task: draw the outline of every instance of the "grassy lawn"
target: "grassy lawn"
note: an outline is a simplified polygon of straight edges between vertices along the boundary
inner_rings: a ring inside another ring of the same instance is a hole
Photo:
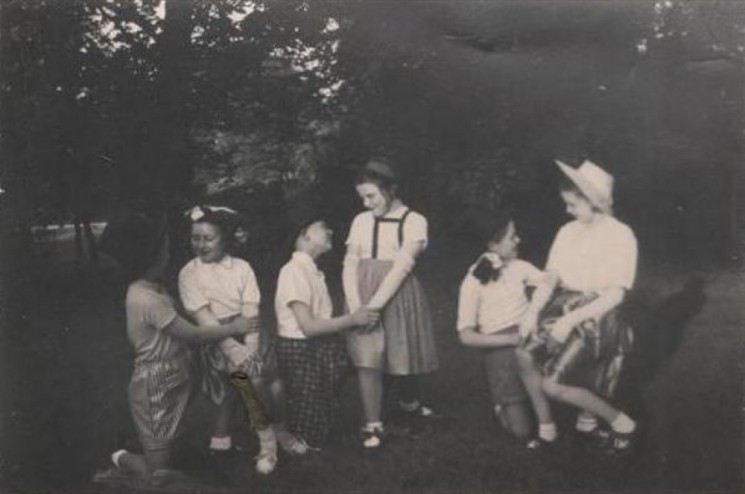
[[[216,460],[206,454],[210,408],[202,397],[194,400],[178,461],[194,480],[171,487],[170,491],[217,492],[467,492],[604,491],[667,492],[742,491],[741,395],[742,391],[742,318],[740,303],[745,292],[742,273],[720,270],[694,270],[660,266],[641,270],[637,289],[653,308],[677,293],[692,273],[705,276],[707,302],[688,324],[679,349],[670,357],[661,358],[655,373],[638,371],[648,364],[639,358],[625,385],[625,403],[642,419],[644,435],[634,456],[621,463],[584,450],[571,433],[574,413],[557,406],[562,438],[551,454],[529,453],[499,429],[492,419],[479,354],[459,345],[454,329],[458,283],[469,260],[445,255],[428,259],[421,277],[429,293],[442,367],[425,381],[426,400],[445,416],[407,431],[402,422],[379,452],[364,452],[358,443],[359,409],[355,378],[350,373],[342,397],[342,416],[333,442],[326,450],[301,458],[282,458],[275,474],[263,478],[253,472],[253,457],[259,447],[247,427],[237,418],[237,438],[243,449],[232,458]],[[123,492],[129,489],[90,484],[92,472],[105,466],[109,454],[118,443],[135,448],[134,434],[126,405],[126,387],[131,367],[131,352],[124,333],[121,289],[89,275],[86,282],[71,287],[42,285],[28,301],[19,326],[3,330],[4,374],[10,377],[3,386],[2,459],[2,492]]]

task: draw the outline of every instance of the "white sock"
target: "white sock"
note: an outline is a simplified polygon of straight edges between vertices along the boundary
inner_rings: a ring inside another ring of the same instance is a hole
[[[593,415],[589,413],[585,412],[581,412],[578,416],[576,424],[576,430],[582,432],[588,433],[591,432],[597,428],[598,424],[597,418]]]
[[[543,423],[539,424],[539,432],[538,434],[540,438],[546,441],[550,442],[554,441],[557,437],[557,430],[556,425],[554,422],[545,424]]]
[[[277,447],[276,435],[271,425],[266,428],[261,430],[257,430],[257,434],[259,438],[260,444],[260,451],[263,453],[276,453]]]
[[[636,423],[629,416],[622,412],[610,423],[613,430],[620,433],[630,433],[634,431],[636,427]]]
[[[399,404],[402,409],[408,412],[413,412],[417,410],[421,405],[419,401],[417,400],[412,401],[414,402],[409,402],[399,401]]]
[[[119,464],[120,457],[127,453],[128,453],[128,451],[123,449],[120,449],[111,454],[111,458],[112,462],[117,468],[121,468]]]
[[[211,437],[209,449],[219,451],[227,451],[231,449],[232,445],[232,441],[230,436],[218,437]]]
[[[379,421],[375,421],[377,422],[369,422],[364,426],[363,430],[370,432],[377,430],[382,431],[383,429],[383,423]]]

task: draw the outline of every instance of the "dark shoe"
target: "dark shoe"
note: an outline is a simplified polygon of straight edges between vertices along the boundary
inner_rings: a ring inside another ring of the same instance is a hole
[[[637,426],[631,433],[623,433],[612,430],[612,429],[608,431],[608,438],[604,450],[608,455],[618,457],[625,457],[632,451],[636,443],[639,427]]]
[[[415,409],[411,410],[404,407],[402,403],[399,403],[398,412],[403,416],[414,419],[433,419],[441,417],[435,410],[420,403],[418,405]]]
[[[556,438],[552,441],[548,441],[538,436],[537,436],[528,440],[525,444],[526,449],[536,451],[543,450],[547,450],[553,447],[556,441]]]
[[[580,440],[581,444],[588,449],[603,450],[607,447],[610,441],[611,431],[606,428],[598,426],[591,431],[586,432],[577,430],[576,433],[576,437]]]

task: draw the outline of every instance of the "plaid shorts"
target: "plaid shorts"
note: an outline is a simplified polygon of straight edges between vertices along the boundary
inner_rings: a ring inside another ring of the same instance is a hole
[[[344,341],[337,335],[304,339],[278,338],[277,350],[279,373],[286,387],[289,424],[291,430],[312,445],[318,446],[324,443],[336,418],[338,406],[338,394],[348,367]]]

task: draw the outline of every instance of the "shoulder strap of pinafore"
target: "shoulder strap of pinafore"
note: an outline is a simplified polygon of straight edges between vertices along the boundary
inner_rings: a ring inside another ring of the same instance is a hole
[[[378,254],[379,232],[380,223],[398,223],[398,238],[399,246],[403,245],[403,229],[404,223],[411,210],[407,208],[407,209],[401,218],[386,218],[374,217],[373,235],[372,242],[372,246],[371,259],[377,259]]]

